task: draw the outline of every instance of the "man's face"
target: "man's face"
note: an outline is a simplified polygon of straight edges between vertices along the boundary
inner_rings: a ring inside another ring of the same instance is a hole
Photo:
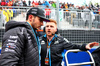
[[[55,33],[57,30],[57,25],[55,23],[51,22],[47,22],[46,24],[46,28],[45,28],[47,36],[52,36],[54,33],[55,35]]]
[[[42,25],[43,27],[43,20],[39,17],[33,17],[32,22],[32,27],[36,29],[39,29]]]

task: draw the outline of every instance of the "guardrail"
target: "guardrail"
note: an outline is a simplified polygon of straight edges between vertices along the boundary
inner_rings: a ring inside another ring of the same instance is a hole
[[[95,29],[100,29],[100,17],[99,19],[100,15],[99,13],[98,15],[99,11],[92,11],[94,10],[88,11],[76,9],[72,10],[74,9],[63,9],[59,8],[59,16],[58,16],[57,12],[57,8],[50,8],[52,7],[48,8],[51,9],[51,13],[50,13],[49,17],[56,20],[57,22],[59,20],[59,22],[64,22],[66,26],[66,23],[70,24],[69,25],[65,27],[68,27],[70,25],[74,27],[71,29],[77,28],[75,27],[83,29],[83,28],[86,29],[90,29],[88,30]],[[26,7],[12,6],[0,6],[0,7],[5,9],[2,9],[6,11],[7,10],[13,11],[13,15],[15,18],[16,14],[18,17],[19,14],[23,14],[20,12],[22,12],[26,13],[29,8],[32,8],[30,7]],[[45,9],[47,9],[45,8],[47,7],[39,6],[38,7],[43,9],[45,12],[46,13]],[[57,28],[61,28],[62,25],[59,23],[58,22],[59,27]],[[95,12],[98,14],[93,14]],[[59,17],[59,18],[58,20],[57,17]],[[9,19],[11,19],[10,17]]]

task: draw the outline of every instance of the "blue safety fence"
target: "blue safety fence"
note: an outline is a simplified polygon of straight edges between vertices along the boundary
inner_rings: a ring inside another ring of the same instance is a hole
[[[70,52],[67,54],[68,62],[69,64],[76,63],[89,62],[90,62],[91,59],[90,58],[89,54],[85,52],[81,52],[73,53],[75,52]],[[65,54],[67,50],[63,50],[65,51],[62,53],[64,64],[64,66],[68,66],[66,64],[65,58]],[[91,53],[95,50],[95,48],[91,48],[93,49],[89,50]],[[90,65],[80,65],[83,66],[92,66]]]

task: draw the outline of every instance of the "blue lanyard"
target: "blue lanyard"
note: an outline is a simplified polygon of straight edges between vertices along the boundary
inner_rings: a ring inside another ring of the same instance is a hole
[[[40,56],[41,51],[41,47],[39,39],[39,37],[37,35],[38,44],[39,56],[39,66],[42,66],[40,65],[41,63],[41,54]]]
[[[51,59],[50,48],[49,49],[49,62],[50,66],[51,66]],[[51,41],[49,42],[48,40],[48,45],[49,47],[52,41],[53,41],[55,37],[57,37],[56,33],[55,35]]]
[[[27,22],[31,28],[35,37],[38,47],[39,52],[39,66],[42,66],[40,64],[41,64],[40,60],[41,61],[40,51],[41,53],[41,47],[38,35],[37,38],[35,32],[38,33],[35,31],[34,33],[34,30],[31,25]]]
[[[49,49],[49,62],[50,66],[51,66],[51,59],[50,48]],[[49,43],[48,41],[48,45],[49,47],[52,41],[53,41],[55,37],[53,37],[53,38]]]

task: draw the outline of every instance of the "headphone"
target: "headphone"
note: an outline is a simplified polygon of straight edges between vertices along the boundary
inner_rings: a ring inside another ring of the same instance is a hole
[[[58,34],[58,27],[57,30],[55,33],[56,34]],[[45,32],[45,28],[47,27],[44,27],[43,30],[43,32]]]

